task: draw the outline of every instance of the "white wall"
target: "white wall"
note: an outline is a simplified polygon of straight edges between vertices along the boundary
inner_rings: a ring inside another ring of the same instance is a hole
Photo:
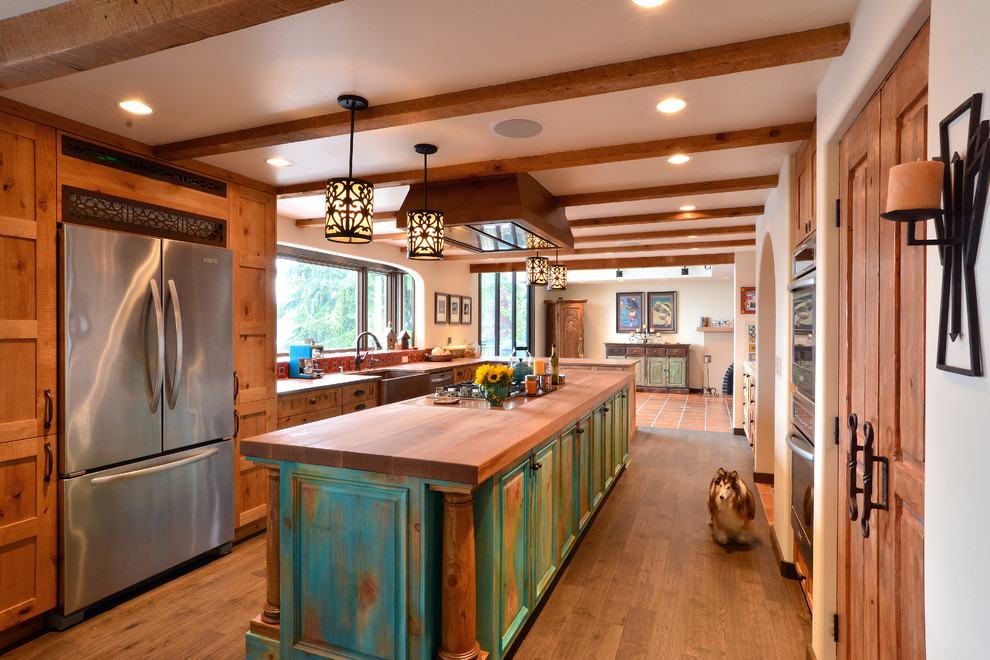
[[[710,369],[711,386],[721,389],[722,376],[733,359],[732,333],[705,333],[697,330],[699,317],[707,316],[714,320],[729,320],[733,318],[734,299],[732,279],[713,278],[671,278],[656,280],[635,280],[583,283],[569,283],[565,292],[551,292],[536,287],[537,340],[536,345],[539,351],[545,351],[545,306],[543,300],[561,297],[568,299],[588,299],[585,309],[585,358],[604,358],[604,342],[628,343],[629,333],[616,333],[616,292],[642,292],[677,291],[677,333],[664,333],[661,338],[666,342],[691,344],[688,368],[688,383],[691,388],[701,388],[704,384],[703,354],[712,354]],[[755,318],[751,315],[744,318]]]
[[[984,658],[988,656],[986,632],[990,586],[990,569],[984,559],[990,546],[990,526],[986,522],[986,506],[983,486],[990,459],[990,381],[988,377],[976,378],[950,374],[936,369],[936,355],[941,269],[935,248],[907,248],[928,250],[927,279],[926,443],[925,554],[926,628],[927,655],[931,658]],[[990,3],[985,0],[932,0],[928,137],[930,156],[938,153],[938,122],[973,93],[983,93],[983,118],[990,118],[990,39],[986,36],[990,20]],[[990,219],[986,218],[976,266],[977,291],[980,301],[983,353],[990,349],[990,244],[987,238]]]
[[[277,243],[352,257],[395,266],[412,273],[416,282],[416,324],[414,345],[423,349],[446,344],[449,336],[456,345],[478,341],[478,277],[469,272],[469,265],[465,262],[424,262],[406,259],[400,249],[390,244],[376,243],[354,245],[326,242],[321,228],[298,228],[292,219],[279,217],[277,227]],[[436,292],[472,297],[475,308],[471,325],[434,324],[434,301]]]
[[[738,302],[741,286],[756,286],[756,251],[753,252],[737,252],[735,256],[733,288],[735,298],[733,307],[734,323],[737,330],[734,334],[734,358],[736,366],[734,374],[733,427],[739,429],[743,426],[743,416],[742,407],[743,399],[741,395],[743,384],[743,363],[748,360],[748,347],[747,324],[757,323],[757,316],[752,314],[741,314]],[[757,308],[759,310],[759,289],[756,290]],[[757,337],[761,331],[757,326]]]

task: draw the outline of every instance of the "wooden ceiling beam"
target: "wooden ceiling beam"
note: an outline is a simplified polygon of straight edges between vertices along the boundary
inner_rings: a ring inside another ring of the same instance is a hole
[[[709,227],[650,232],[637,232],[622,234],[587,235],[575,237],[575,244],[655,240],[682,238],[693,236],[702,236],[748,234],[755,233],[756,225],[750,224],[749,225],[716,227]]]
[[[730,264],[735,263],[735,252],[724,253],[681,255],[661,257],[651,257],[573,260],[560,262],[571,270],[583,270],[625,268],[638,268],[703,265]],[[513,261],[515,262],[485,263],[470,264],[470,273],[500,272],[520,272],[525,270],[525,262]]]
[[[606,65],[375,106],[371,105],[355,122],[355,131],[373,130],[503,110],[537,104],[585,97],[835,57],[842,54],[850,38],[850,25],[846,23],[794,33]],[[349,113],[334,112],[327,114],[161,145],[155,149],[155,156],[168,159],[194,158],[347,134],[350,126]]]
[[[50,7],[0,20],[0,89],[10,89],[104,66],[220,35],[335,3],[341,0],[281,0],[274,2],[263,0],[140,0],[71,0]]]
[[[430,182],[453,181],[471,178],[523,173],[671,156],[677,154],[688,154],[801,141],[810,137],[815,122],[809,121],[789,124],[623,144],[528,156],[489,160],[430,168]],[[377,187],[388,187],[413,184],[422,181],[422,169],[376,174],[363,174],[362,178],[372,182]],[[317,181],[278,187],[280,197],[306,196],[325,188],[325,178]]]
[[[556,255],[573,256],[600,255],[616,253],[647,252],[654,252],[678,250],[700,250],[755,247],[755,238],[747,239],[650,244],[623,246],[568,249],[555,250],[550,262],[555,263]],[[484,258],[483,254],[472,253],[445,256],[446,261],[476,261],[480,258]],[[520,259],[537,254],[534,249],[524,251],[513,251],[513,255]],[[545,255],[551,254],[549,250],[544,250]],[[407,248],[402,248],[403,253]]]
[[[667,198],[776,188],[779,181],[778,174],[771,175],[663,186],[614,191],[610,191],[557,196],[558,207],[580,206]]]
[[[575,220],[568,221],[571,228],[606,227],[639,224],[647,224],[693,220],[698,220],[742,217],[763,215],[765,206],[735,207],[697,211],[683,211],[620,216],[613,216]]]
[[[325,226],[325,217],[317,217],[319,218],[297,219],[295,221],[295,226],[300,228],[321,227],[321,228]],[[373,218],[373,222],[378,222],[394,220],[396,219],[396,212],[392,211],[393,212],[375,212]]]

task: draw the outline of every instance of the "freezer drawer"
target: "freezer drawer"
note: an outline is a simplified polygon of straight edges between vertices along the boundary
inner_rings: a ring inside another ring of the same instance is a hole
[[[63,526],[62,613],[67,615],[198,555],[231,541],[234,535],[233,440],[228,440],[61,481],[64,512]]]

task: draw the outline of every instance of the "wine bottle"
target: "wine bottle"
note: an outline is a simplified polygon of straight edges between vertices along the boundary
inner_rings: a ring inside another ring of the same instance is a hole
[[[551,373],[551,383],[553,387],[557,387],[559,384],[559,360],[556,349],[556,344],[552,344],[551,357],[550,355]]]

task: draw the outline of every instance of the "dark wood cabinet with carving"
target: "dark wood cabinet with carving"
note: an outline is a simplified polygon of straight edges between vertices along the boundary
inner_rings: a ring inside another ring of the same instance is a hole
[[[556,344],[558,357],[563,358],[584,358],[584,307],[587,299],[557,299],[544,301],[547,311],[546,355],[550,353],[551,344]]]

